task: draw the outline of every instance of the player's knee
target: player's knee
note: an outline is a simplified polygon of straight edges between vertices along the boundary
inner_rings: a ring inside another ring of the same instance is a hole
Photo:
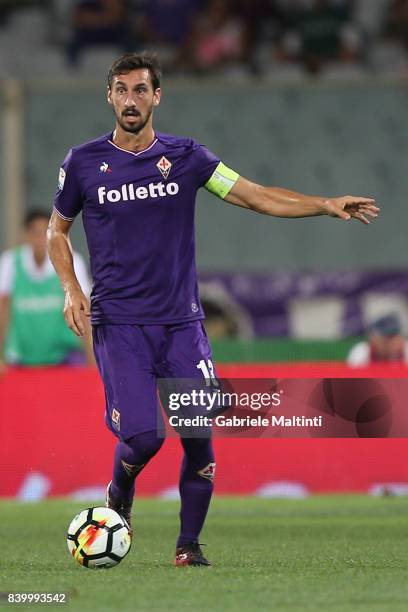
[[[131,449],[135,457],[142,458],[146,461],[152,458],[160,449],[164,441],[164,439],[157,436],[157,431],[148,431],[134,436],[125,442]]]

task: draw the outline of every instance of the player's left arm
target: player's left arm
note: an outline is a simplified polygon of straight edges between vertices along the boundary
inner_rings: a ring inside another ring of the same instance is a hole
[[[355,218],[364,223],[369,224],[369,217],[376,218],[380,210],[375,204],[375,199],[357,196],[345,196],[333,198],[327,198],[316,196],[310,196],[278,187],[266,187],[248,180],[220,163],[206,184],[206,188],[219,197],[232,204],[246,208],[260,213],[278,217],[293,218],[327,215],[345,220]]]

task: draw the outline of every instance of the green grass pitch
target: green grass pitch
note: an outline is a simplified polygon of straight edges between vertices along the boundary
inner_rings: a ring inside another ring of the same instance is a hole
[[[249,611],[397,612],[408,611],[408,500],[401,498],[374,498],[359,496],[318,496],[303,500],[267,500],[251,498],[215,498],[201,540],[207,544],[205,552],[214,564],[212,568],[176,568],[172,566],[178,523],[177,502],[142,499],[135,503],[134,520],[135,534],[133,546],[127,558],[117,568],[96,571],[83,568],[76,564],[67,551],[65,533],[68,523],[85,504],[61,499],[35,504],[20,504],[13,501],[0,501],[0,591],[29,592],[65,591],[71,593],[69,606],[13,606],[26,610],[40,609],[79,611],[215,611]]]

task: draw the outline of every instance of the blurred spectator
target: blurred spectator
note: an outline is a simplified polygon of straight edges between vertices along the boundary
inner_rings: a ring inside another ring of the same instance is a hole
[[[193,38],[192,59],[196,68],[201,72],[211,71],[244,61],[245,57],[245,27],[241,12],[233,12],[231,0],[210,0],[208,8],[201,16],[196,25]]]
[[[68,59],[70,63],[74,65],[79,63],[81,52],[85,47],[96,45],[116,45],[121,51],[125,51],[129,50],[128,46],[127,9],[126,0],[75,0],[72,15],[72,30],[70,40],[68,44]]]
[[[402,334],[400,321],[396,314],[389,314],[380,318],[373,322],[368,331],[368,341],[358,342],[351,350],[347,358],[347,363],[351,366],[356,367],[369,365],[373,363],[390,362],[403,364],[408,362],[408,342]]]
[[[312,74],[318,74],[326,63],[333,61],[352,62],[358,60],[360,48],[360,37],[357,26],[352,23],[351,3],[346,0],[310,0],[301,2],[289,2],[282,10],[286,27],[279,50],[279,59],[300,60],[308,72]]]
[[[153,42],[165,43],[175,47],[182,46],[191,33],[195,19],[200,11],[206,8],[207,4],[207,0],[148,0],[145,10],[150,39]]]
[[[27,8],[34,7],[39,7],[47,9],[49,8],[49,0],[18,0],[18,2],[15,0],[0,0],[0,26],[4,25],[7,22],[9,15],[18,10],[23,10]]]
[[[238,328],[237,323],[227,310],[217,303],[213,301],[202,301],[202,305],[205,313],[205,327],[209,337],[213,340],[217,340],[225,338],[231,338],[238,337]]]
[[[222,285],[217,282],[199,282],[201,301],[205,315],[204,325],[208,334],[212,340],[217,340],[229,338],[243,339],[248,340],[253,336],[252,322],[248,313],[233,297]]]
[[[170,65],[166,66],[167,72],[175,68],[182,69],[191,66],[191,59],[190,55],[192,42],[192,34],[195,22],[201,11],[207,7],[208,0],[147,0],[143,11],[144,17],[138,29],[145,45],[166,47],[173,52]],[[166,55],[161,48],[161,55],[166,65]]]
[[[265,32],[272,29],[272,23],[276,25],[280,17],[280,13],[273,0],[237,0],[233,5],[235,15],[241,19],[243,28],[242,44],[243,48],[243,60],[252,73],[261,73],[261,67],[256,56],[259,45],[265,36]]]
[[[403,48],[408,52],[408,0],[393,0],[391,7],[387,8],[385,20],[384,33],[387,38],[400,43]]]
[[[49,217],[45,211],[33,210],[27,214],[24,226],[25,231],[24,242],[21,246],[4,252],[0,258],[0,370],[4,369],[4,363],[29,366],[66,363],[73,364],[93,363],[90,328],[84,345],[66,326],[63,315],[64,294],[57,276],[47,254],[46,245],[46,234]],[[74,263],[78,279],[85,294],[90,295],[90,284],[85,264],[81,256],[74,252]]]
[[[364,57],[367,64],[388,72],[395,72],[395,61],[400,61],[405,69],[405,53],[402,49],[408,50],[408,0],[17,0],[0,0],[0,26],[16,27],[17,19],[14,14],[35,7],[43,9],[54,22],[47,40],[42,31],[37,33],[43,37],[45,49],[52,40],[64,45],[70,64],[74,66],[80,63],[82,53],[87,47],[107,45],[117,47],[119,52],[146,46],[159,52],[167,73],[174,71],[196,71],[205,74],[231,67],[249,68],[252,73],[269,73],[270,51],[271,42],[276,47],[275,60],[292,62],[288,72],[299,73],[299,62],[313,75],[335,62],[333,74],[340,68],[339,74],[358,74],[362,64],[355,64]],[[386,40],[380,40],[380,32],[385,35]],[[397,50],[403,57],[396,55]]]

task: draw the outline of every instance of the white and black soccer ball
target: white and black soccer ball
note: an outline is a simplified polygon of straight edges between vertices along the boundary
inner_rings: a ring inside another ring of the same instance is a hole
[[[115,567],[127,555],[131,546],[131,539],[129,526],[123,517],[113,510],[105,507],[95,507],[86,509],[77,514],[68,527],[67,540],[68,549],[75,560],[81,565],[94,569]]]

